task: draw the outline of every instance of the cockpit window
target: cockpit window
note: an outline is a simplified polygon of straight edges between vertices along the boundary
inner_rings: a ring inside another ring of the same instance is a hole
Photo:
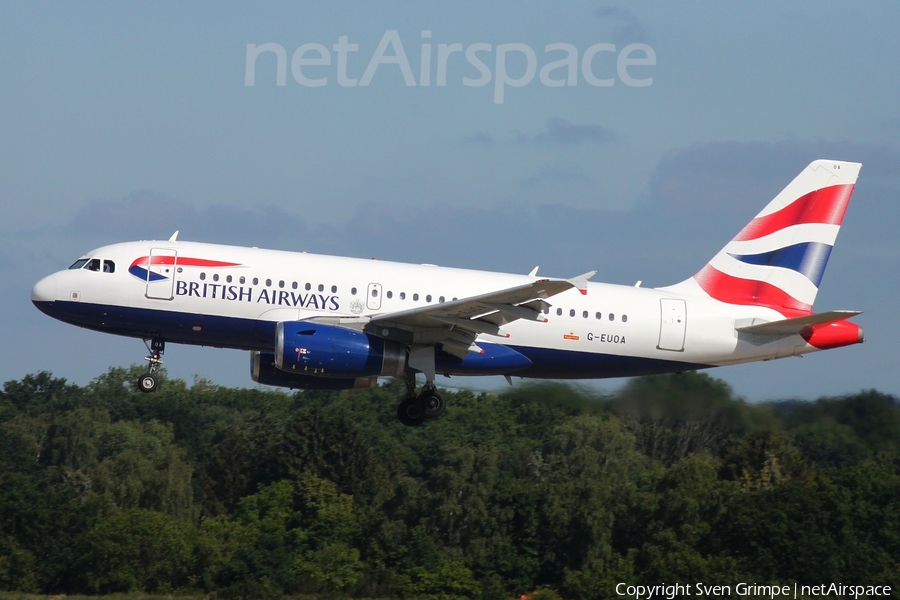
[[[68,268],[71,270],[79,269],[81,268],[87,263],[89,259],[79,259]]]
[[[103,272],[106,273],[114,273],[115,271],[115,264],[113,261],[109,260],[104,260],[103,263]]]
[[[89,261],[85,268],[92,271],[100,271],[101,265],[101,259],[94,258]]]

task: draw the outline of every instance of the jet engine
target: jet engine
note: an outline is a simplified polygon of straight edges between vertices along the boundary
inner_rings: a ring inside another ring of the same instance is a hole
[[[279,322],[276,329],[275,366],[285,372],[324,378],[352,378],[386,376],[402,377],[406,364],[406,349],[403,345],[362,332],[334,325],[299,321],[295,322]]]
[[[367,388],[374,387],[377,383],[377,377],[341,378],[328,378],[305,375],[283,371],[276,368],[276,358],[274,353],[251,351],[251,378],[257,383],[294,389],[317,389],[338,390]]]

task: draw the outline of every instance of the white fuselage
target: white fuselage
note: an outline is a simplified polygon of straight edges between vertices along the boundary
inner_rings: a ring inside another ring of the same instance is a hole
[[[84,257],[114,263],[114,273],[83,268],[60,271],[38,282],[31,296],[38,308],[61,320],[91,329],[146,339],[159,338],[172,342],[271,351],[275,323],[328,317],[355,318],[362,322],[371,317],[483,294],[535,281],[533,276],[198,243],[153,241],[121,243],[99,248]],[[798,335],[773,338],[738,334],[736,327],[783,319],[784,315],[767,307],[726,304],[684,284],[675,289],[655,289],[587,282],[585,294],[573,288],[547,299],[546,322],[519,319],[502,327],[508,338],[481,334],[477,343],[497,343],[514,348],[532,360],[532,367],[519,374],[526,377],[595,378],[684,370],[778,358],[817,350]],[[177,255],[174,263],[149,265],[150,277],[134,266],[141,257]]]

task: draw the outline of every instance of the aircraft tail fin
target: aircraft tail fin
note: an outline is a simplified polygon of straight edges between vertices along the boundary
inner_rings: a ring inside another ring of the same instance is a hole
[[[860,163],[825,160],[816,160],[810,164],[693,277],[668,289],[675,291],[701,290],[713,298],[731,304],[768,306],[780,311],[787,309],[809,313],[815,300],[826,265],[837,236],[861,167]]]

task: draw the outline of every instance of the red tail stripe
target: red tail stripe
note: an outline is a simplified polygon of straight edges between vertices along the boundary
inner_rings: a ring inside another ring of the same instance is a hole
[[[809,313],[812,305],[801,302],[777,287],[762,281],[744,279],[725,274],[707,264],[694,278],[704,291],[717,300],[731,304],[768,306],[777,310],[788,309]]]
[[[774,213],[753,219],[736,237],[734,241],[740,241],[756,239],[792,225],[811,223],[834,224],[841,224],[854,186],[850,184],[842,184],[815,190],[799,198],[789,205]]]

